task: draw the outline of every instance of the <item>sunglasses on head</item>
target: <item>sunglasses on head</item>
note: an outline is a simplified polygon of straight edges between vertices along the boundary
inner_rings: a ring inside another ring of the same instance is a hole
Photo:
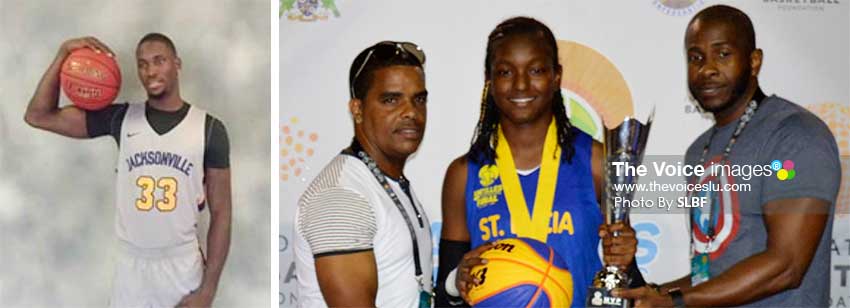
[[[417,60],[421,66],[425,64],[425,55],[421,48],[415,44],[410,42],[382,41],[370,47],[366,56],[350,82],[350,91],[352,97],[357,98],[354,92],[354,85],[368,62],[372,58],[384,60],[404,54],[408,56],[411,56]]]

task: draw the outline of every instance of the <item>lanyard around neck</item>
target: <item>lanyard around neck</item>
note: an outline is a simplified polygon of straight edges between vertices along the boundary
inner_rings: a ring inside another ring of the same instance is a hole
[[[342,154],[350,155],[356,157],[365,164],[371,173],[394,203],[396,207],[400,212],[404,219],[408,228],[412,242],[415,270],[415,275],[418,277],[423,274],[419,252],[418,241],[415,229],[407,212],[388,182],[385,175],[378,167],[376,162],[369,156],[355,138],[348,149],[343,150]],[[415,203],[410,192],[409,183],[406,178],[402,175],[398,181],[402,189],[406,194],[417,217],[420,227],[424,227],[422,216]]]
[[[744,129],[753,117],[759,106],[759,103],[752,99],[748,104],[744,113],[740,118],[732,136],[724,148],[722,157],[719,163],[722,165],[729,162],[729,158],[732,148]],[[712,207],[709,212],[709,223],[706,236],[709,238],[709,241],[713,241],[716,235],[716,230],[715,229],[719,214],[718,216],[711,212],[713,212],[714,203],[712,203]],[[703,148],[699,164],[704,165],[712,142],[717,132],[718,128],[712,128],[712,132]],[[694,220],[695,211],[691,209],[692,220]]]
[[[728,161],[728,158],[734,145],[742,132],[754,115],[759,105],[755,100],[749,102],[744,114],[740,118],[735,131],[725,147],[721,161],[721,163]],[[717,128],[712,128],[712,132],[704,146],[700,160],[700,165],[704,164],[711,144],[718,130]]]

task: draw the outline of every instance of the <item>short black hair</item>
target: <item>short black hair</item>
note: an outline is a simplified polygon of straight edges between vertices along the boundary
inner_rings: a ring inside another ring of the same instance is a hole
[[[394,56],[382,59],[373,55],[369,58],[367,63],[363,64],[372,49],[386,42],[380,42],[365,49],[359,53],[352,63],[349,73],[349,85],[351,98],[355,98],[364,99],[373,82],[374,72],[380,69],[395,65],[412,66],[422,68],[423,64],[414,56],[406,52],[399,52]],[[354,78],[359,70],[361,70],[355,81]]]
[[[141,45],[146,42],[153,41],[164,43],[174,54],[176,57],[178,54],[176,48],[174,44],[170,38],[165,35],[161,33],[157,33],[149,33],[142,37],[142,38],[137,45],[137,49]]]
[[[725,5],[715,5],[704,9],[695,15],[688,24],[688,29],[696,20],[703,20],[707,22],[719,22],[724,23],[733,27],[737,35],[740,35],[739,39],[743,46],[742,46],[746,52],[753,52],[756,48],[756,39],[753,24],[749,16],[739,9]]]

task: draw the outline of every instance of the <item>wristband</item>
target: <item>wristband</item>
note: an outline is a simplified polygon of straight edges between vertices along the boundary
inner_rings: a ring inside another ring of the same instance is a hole
[[[673,303],[673,307],[682,308],[686,307],[682,292],[679,288],[675,288],[668,291],[668,295],[671,296],[672,301]]]
[[[447,294],[453,297],[459,297],[460,293],[456,286],[456,282],[457,268],[455,268],[448,274],[445,283],[445,289]]]

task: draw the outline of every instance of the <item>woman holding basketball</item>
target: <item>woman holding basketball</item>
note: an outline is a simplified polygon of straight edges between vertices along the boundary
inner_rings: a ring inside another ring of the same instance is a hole
[[[596,249],[602,236],[605,262],[625,269],[632,264],[631,276],[643,280],[634,268],[633,259],[637,243],[634,232],[627,224],[604,225],[599,201],[602,181],[602,146],[589,136],[571,125],[567,117],[560,90],[561,68],[558,58],[557,44],[551,30],[539,21],[524,17],[515,17],[502,22],[489,34],[485,63],[485,82],[480,116],[469,152],[451,162],[445,176],[442,199],[443,224],[440,243],[437,306],[461,305],[457,293],[468,303],[467,291],[477,279],[470,275],[470,268],[487,261],[477,257],[494,241],[505,238],[522,237],[535,239],[549,245],[566,261],[573,278],[573,306],[583,306],[586,292],[595,274],[602,266]],[[608,235],[617,230],[621,235],[615,238]]]

